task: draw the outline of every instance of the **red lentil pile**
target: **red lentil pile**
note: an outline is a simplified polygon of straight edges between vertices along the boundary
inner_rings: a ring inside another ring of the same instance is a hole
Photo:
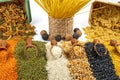
[[[10,40],[6,42],[9,44],[9,45],[7,49],[8,50],[0,50],[0,80],[17,80],[18,76],[16,71],[17,67],[16,61],[13,54],[14,53],[14,49],[17,42],[18,41]]]

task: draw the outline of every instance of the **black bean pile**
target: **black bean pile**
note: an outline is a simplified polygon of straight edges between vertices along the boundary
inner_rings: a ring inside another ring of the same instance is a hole
[[[99,56],[95,51],[93,47],[94,47],[94,44],[91,42],[89,42],[85,44],[85,49],[88,59],[88,60],[90,64],[90,66],[92,69],[94,77],[96,77],[96,80],[120,80],[118,76],[117,77],[116,73],[114,69],[114,66],[111,61],[111,59],[109,55],[109,52],[106,52],[108,53],[104,56]],[[101,46],[99,43],[100,48],[102,46],[103,47],[102,43]]]

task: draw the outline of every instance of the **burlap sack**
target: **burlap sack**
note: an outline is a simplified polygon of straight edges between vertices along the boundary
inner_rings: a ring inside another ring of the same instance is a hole
[[[58,35],[58,34],[62,36],[63,37],[64,37],[66,33],[71,34],[72,36],[73,24],[73,18],[60,19],[56,19],[52,17],[49,16],[49,34],[53,34]]]

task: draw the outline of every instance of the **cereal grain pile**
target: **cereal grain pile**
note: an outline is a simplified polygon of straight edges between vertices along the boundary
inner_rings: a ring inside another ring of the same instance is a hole
[[[83,45],[83,43],[79,42],[75,45],[71,45],[73,44],[69,41],[64,42],[62,44],[64,52],[65,50],[65,55],[68,57],[69,61],[68,66],[70,73],[70,74],[72,78],[72,80],[96,80],[96,78],[94,77],[90,67],[90,65],[87,58]]]

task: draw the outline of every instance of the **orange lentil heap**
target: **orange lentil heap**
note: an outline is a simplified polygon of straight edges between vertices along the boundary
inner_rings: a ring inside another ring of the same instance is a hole
[[[35,34],[34,29],[35,27],[30,25],[27,20],[27,17],[25,11],[24,6],[23,4],[19,4],[19,6],[17,3],[13,2],[6,2],[4,3],[0,3],[0,39],[7,40],[5,39],[10,39],[14,37],[25,38],[27,36],[31,36]]]
[[[91,74],[93,74],[91,70],[90,65],[87,58],[83,45],[83,43],[75,41],[76,40],[71,41],[73,42],[69,41],[62,42],[63,48],[64,52],[65,50],[65,55],[68,57],[69,61],[68,66],[70,73],[70,74],[72,78],[72,80],[96,80],[96,78]]]
[[[0,80],[17,80],[18,75],[17,74],[16,69],[17,69],[16,65],[16,61],[14,57],[13,56],[15,55],[13,55],[15,44],[16,46],[17,41],[12,40],[6,41],[1,40],[0,43],[1,47],[0,45]]]
[[[120,55],[115,49],[115,47],[110,45],[110,40],[117,40],[117,43],[120,44],[120,22],[119,18],[120,20],[119,14],[120,16],[120,8],[119,6],[115,6],[107,3],[108,4],[104,3],[97,2],[95,3],[94,4],[93,9],[92,11],[90,20],[91,24],[89,27],[84,28],[85,33],[87,36],[85,37],[89,40],[87,41],[93,41],[94,38],[95,40],[95,38],[100,40],[106,47],[108,50],[109,52],[110,50],[110,55],[115,68],[116,73],[120,78]]]

